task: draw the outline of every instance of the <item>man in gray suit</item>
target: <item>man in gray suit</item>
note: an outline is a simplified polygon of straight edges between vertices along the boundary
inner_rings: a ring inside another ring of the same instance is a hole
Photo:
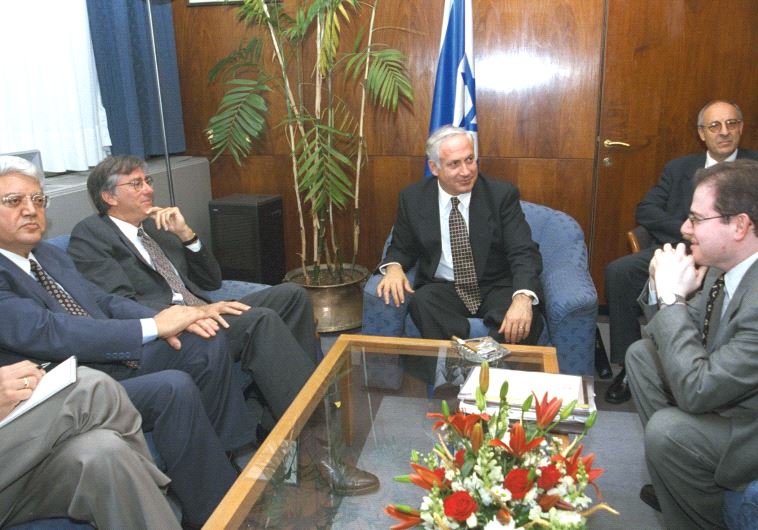
[[[99,528],[144,528],[179,529],[180,525],[167,502],[163,492],[170,480],[153,465],[141,431],[141,418],[127,396],[123,387],[101,372],[82,367],[77,371],[78,380],[36,407],[0,428],[0,528],[32,520],[55,517],[67,517],[92,523]],[[28,360],[0,367],[0,420],[5,419],[20,402],[29,399],[45,372]]]
[[[73,229],[68,250],[81,274],[107,292],[118,294],[159,310],[178,304],[208,307],[215,314],[223,314],[228,324],[229,353],[252,378],[275,421],[281,417],[315,369],[318,349],[312,307],[304,289],[289,282],[246,295],[240,300],[209,304],[204,290],[220,289],[222,278],[218,262],[189,226],[178,207],[154,207],[151,176],[146,176],[146,163],[139,158],[130,156],[107,157],[92,170],[87,183],[89,194],[99,213],[83,220]],[[320,467],[336,491],[347,494],[365,493],[378,487],[377,478],[350,466],[339,466],[339,472],[331,463],[321,460]]]
[[[633,344],[627,352],[627,369],[630,387],[645,430],[646,459],[655,491],[645,485],[640,496],[652,506],[656,494],[668,528],[723,527],[722,508],[724,489],[739,490],[758,477],[758,354],[758,168],[758,161],[740,160],[720,164],[697,172],[691,209],[680,230],[692,247],[689,255],[683,243],[657,250],[649,266],[649,281],[639,300],[649,318],[648,337]]]

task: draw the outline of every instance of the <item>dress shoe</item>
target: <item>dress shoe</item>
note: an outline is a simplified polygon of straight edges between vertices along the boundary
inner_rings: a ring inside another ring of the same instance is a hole
[[[651,484],[646,484],[641,488],[639,496],[641,500],[656,511],[661,512],[661,508],[655,492],[654,486]]]
[[[605,393],[605,401],[612,404],[620,404],[628,401],[631,397],[631,392],[626,377],[625,368],[623,368],[615,377]]]
[[[600,379],[608,379],[612,377],[612,371],[602,340],[599,328],[596,327],[595,348],[594,365]]]
[[[318,462],[317,467],[323,479],[328,483],[333,492],[339,495],[348,496],[360,495],[372,492],[379,488],[379,479],[374,475],[349,464],[343,463],[334,463],[331,459],[325,458]]]

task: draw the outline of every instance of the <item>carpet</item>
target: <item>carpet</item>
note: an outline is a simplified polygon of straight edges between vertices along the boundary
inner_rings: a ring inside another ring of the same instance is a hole
[[[411,449],[428,450],[434,442],[431,426],[433,422],[424,416],[431,408],[436,406],[423,399],[385,396],[373,421],[375,427],[369,435],[360,454],[358,466],[379,476],[381,487],[377,492],[364,496],[344,498],[332,522],[333,529],[387,528],[396,521],[383,513],[384,506],[391,503],[400,503],[418,506],[421,490],[414,485],[395,482],[392,477],[409,473],[408,459]],[[638,491],[649,479],[645,465],[641,426],[636,413],[601,411],[596,424],[585,439],[585,453],[596,452],[595,466],[605,468],[605,473],[597,480],[604,500],[621,513],[617,516],[603,512],[596,513],[589,520],[589,529],[660,529],[664,528],[662,517],[639,500]]]

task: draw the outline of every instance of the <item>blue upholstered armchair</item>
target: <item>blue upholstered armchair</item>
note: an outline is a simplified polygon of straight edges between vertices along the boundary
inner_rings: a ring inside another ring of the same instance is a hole
[[[206,293],[209,299],[216,301],[238,299],[245,295],[268,287],[268,285],[234,280],[224,280],[220,289]],[[76,522],[70,519],[62,518],[51,518],[33,521],[14,526],[10,530],[40,530],[44,529],[71,530],[93,528],[88,523]],[[165,471],[165,464],[155,449],[150,431],[145,435],[148,446],[158,467]],[[63,235],[52,238],[46,241],[66,251],[69,242],[69,235]],[[180,509],[177,503],[169,496],[169,501],[180,519]]]
[[[538,343],[546,345],[553,345],[557,348],[560,372],[572,374],[593,374],[594,344],[597,310],[597,293],[588,271],[587,251],[582,230],[576,221],[567,214],[544,206],[522,201],[521,205],[531,229],[533,239],[538,243],[543,262],[543,271],[541,276],[546,312],[546,325]],[[382,275],[374,274],[364,287],[363,334],[390,336],[408,336],[419,337],[420,333],[407,312],[407,301],[399,308],[386,304],[376,296],[376,289]],[[374,356],[370,370],[371,384],[381,387],[399,388],[402,371],[398,364],[385,356]],[[487,335],[487,330],[481,319],[470,319],[470,337]],[[415,268],[407,273],[412,283]],[[385,244],[385,253],[392,235]]]

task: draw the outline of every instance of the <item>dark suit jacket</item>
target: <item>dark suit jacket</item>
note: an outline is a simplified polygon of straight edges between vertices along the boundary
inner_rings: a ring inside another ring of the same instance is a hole
[[[675,159],[667,163],[657,184],[649,190],[636,209],[636,223],[643,226],[652,234],[657,247],[669,242],[673,244],[682,241],[680,228],[689,212],[693,194],[693,178],[696,171],[704,167],[706,159],[706,152],[693,154]],[[739,148],[737,158],[747,158],[758,160],[758,152]]]
[[[147,263],[137,249],[124,235],[108,216],[92,215],[78,223],[72,232],[68,251],[80,272],[91,281],[107,292],[115,293],[160,310],[171,305],[172,292],[164,278]],[[169,232],[157,229],[151,218],[142,223],[144,230],[158,243],[178,272],[186,287],[198,297],[208,301],[203,290],[215,290],[221,287],[222,280],[220,266],[205,244],[197,253],[184,247],[178,237]]]
[[[142,333],[139,319],[153,317],[156,311],[122,297],[104,292],[83,278],[67,255],[52,245],[42,242],[32,252],[45,270],[89,313],[91,317],[78,317],[70,314],[33,278],[4,256],[0,254],[0,307],[2,311],[0,322],[0,352],[0,364],[7,364],[29,358],[60,362],[74,353],[83,364],[112,363],[119,360],[140,359],[142,346]]]
[[[707,275],[702,288],[685,306],[676,306],[660,311],[646,304],[648,290],[643,291],[640,301],[649,319],[647,330],[657,347],[665,379],[680,409],[691,414],[715,413],[731,419],[731,437],[723,457],[716,468],[715,479],[721,486],[732,489],[739,489],[758,476],[758,362],[757,342],[758,332],[758,262],[755,262],[743,277],[722,317],[711,321],[711,328],[716,333],[709,333],[708,348],[702,346],[700,338],[708,293],[721,272],[713,268]],[[720,315],[719,307],[714,307],[714,315]]]
[[[529,289],[542,298],[539,276],[542,270],[542,263],[537,244],[531,238],[531,231],[520,206],[518,189],[512,184],[485,176],[480,174],[472,191],[469,213],[469,233],[477,276],[484,297],[488,287],[511,286],[513,290]],[[427,178],[413,184],[401,192],[397,217],[390,246],[382,263],[399,262],[405,270],[417,264],[415,288],[433,280],[441,255],[441,249],[437,178]]]

